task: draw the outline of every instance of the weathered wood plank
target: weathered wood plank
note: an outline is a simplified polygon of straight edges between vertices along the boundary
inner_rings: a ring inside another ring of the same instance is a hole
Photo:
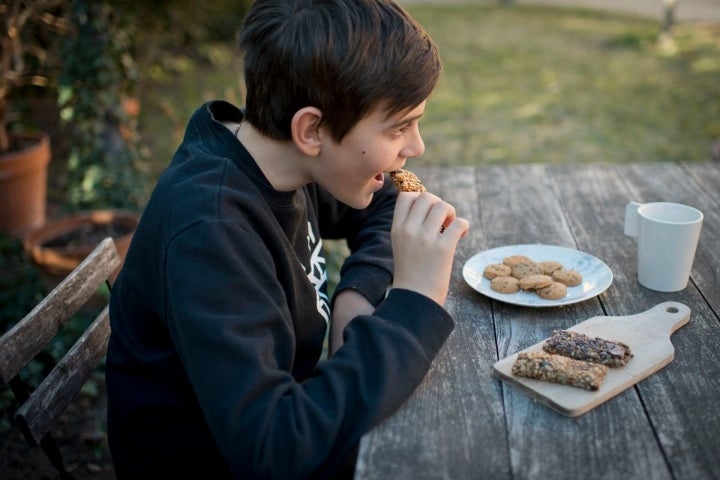
[[[30,444],[39,444],[41,439],[78,393],[105,355],[110,333],[108,306],[99,315],[39,386],[21,406],[16,415],[19,427]]]
[[[426,479],[449,478],[506,478],[509,471],[500,387],[491,377],[491,366],[496,357],[490,301],[473,294],[461,278],[462,263],[483,243],[475,191],[475,177],[473,168],[453,169],[453,175],[447,175],[445,171],[419,169],[415,170],[430,190],[453,203],[459,215],[468,219],[477,233],[462,240],[455,261],[447,307],[456,320],[456,327],[436,359],[425,380],[401,410],[363,438],[356,468],[356,478],[376,479],[401,478]],[[461,356],[471,361],[459,361]]]
[[[0,338],[0,382],[6,383],[16,375],[41,350],[88,300],[115,269],[120,265],[121,261],[114,243],[110,237],[101,242],[91,254],[29,313]]]
[[[480,168],[478,174],[480,180],[478,186],[481,205],[483,226],[488,242],[488,248],[508,245],[528,243],[543,243],[571,247],[575,246],[564,217],[553,195],[552,186],[543,166],[535,164],[504,167],[494,167]]]
[[[710,360],[716,353],[708,355],[720,342],[717,319],[693,283],[682,292],[670,293],[655,292],[638,285],[636,277],[636,241],[623,233],[624,207],[628,200],[651,201],[662,200],[691,203],[704,195],[692,181],[685,179],[679,166],[671,164],[657,165],[595,166],[583,168],[552,167],[552,173],[557,182],[568,186],[559,193],[581,247],[594,252],[610,265],[614,274],[614,283],[606,293],[603,303],[609,315],[629,315],[643,311],[661,302],[672,300],[687,304],[692,310],[690,322],[671,337],[676,350],[675,360],[664,369],[638,384],[636,388],[650,416],[650,421],[675,478],[718,478],[717,453],[720,449],[717,433],[720,429],[720,417],[714,415],[710,418],[698,412],[718,409],[714,399],[720,398],[720,365],[717,360]],[[689,437],[695,445],[708,447],[687,449]],[[668,185],[678,185],[665,194]]]
[[[670,478],[662,456],[634,391],[627,391],[578,419],[571,420],[552,411],[515,387],[503,384],[505,398],[511,457],[514,478],[532,478],[540,472],[552,472],[553,478],[573,479],[590,464],[598,478],[638,478],[646,471],[657,471],[656,478]],[[550,176],[543,165],[490,168],[480,188],[483,212],[492,212],[493,221],[485,223],[489,243],[497,245],[529,242],[536,242],[585,249],[575,243],[586,235],[568,223],[563,206],[558,202],[560,191],[568,187],[564,183]],[[567,328],[588,318],[604,314],[599,301],[595,299],[562,308],[532,309],[496,303],[493,310],[496,326],[498,347],[502,358],[545,339],[557,328]],[[577,188],[592,188],[592,179],[581,180]],[[593,218],[590,203],[583,206]],[[502,232],[495,231],[498,224],[503,224]],[[607,432],[615,432],[611,442]]]
[[[662,294],[642,288],[643,293],[653,297],[672,297],[692,308],[691,322],[673,340],[676,350],[676,356],[670,370],[660,372],[638,386],[653,424],[662,443],[672,469],[678,478],[712,479],[720,477],[720,437],[720,415],[701,415],[705,411],[717,410],[717,400],[720,396],[720,363],[717,359],[717,347],[720,343],[720,289],[718,285],[720,245],[720,215],[716,200],[708,194],[708,182],[702,183],[686,175],[686,169],[681,165],[669,164],[658,166],[632,165],[620,167],[622,174],[636,192],[640,192],[643,202],[655,192],[663,191],[655,196],[664,200],[694,205],[705,213],[705,218],[690,283],[682,292]],[[711,182],[713,169],[708,164],[707,175],[699,175]],[[687,437],[692,439],[697,448],[689,449],[685,445]]]
[[[575,479],[581,473],[589,478],[663,479],[668,478],[720,478],[720,418],[717,414],[717,400],[720,396],[720,323],[717,306],[720,240],[718,165],[712,164],[646,164],[642,165],[521,166],[423,170],[421,176],[429,188],[457,205],[459,214],[471,220],[473,231],[459,246],[447,308],[457,319],[457,326],[422,385],[402,409],[363,439],[356,478],[541,478]],[[555,328],[565,328],[597,315],[634,315],[668,299],[683,303],[692,309],[691,321],[671,337],[677,353],[672,364],[581,417],[572,419],[556,413],[517,389],[489,376],[492,362],[547,338]],[[479,251],[503,245],[536,242],[574,247],[605,260],[615,274],[612,286],[597,298],[566,307],[539,309],[518,307],[485,298],[466,285],[461,277],[462,264]],[[625,204],[629,201],[669,200],[695,205],[705,212],[706,219],[691,284],[682,292],[660,294],[637,284],[635,240],[623,234]],[[504,412],[505,430],[497,419]]]
[[[687,162],[682,164],[683,168],[687,173],[702,189],[709,196],[714,199],[716,206],[720,206],[720,161],[709,161],[707,162]]]

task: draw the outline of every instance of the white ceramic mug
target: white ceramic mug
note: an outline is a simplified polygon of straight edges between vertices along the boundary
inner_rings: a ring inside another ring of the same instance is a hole
[[[631,202],[626,205],[624,231],[626,235],[637,238],[637,257],[638,281],[644,286],[653,290],[664,292],[671,292],[683,290],[687,286],[700,234],[704,214],[693,207],[681,204],[665,202],[644,203]]]

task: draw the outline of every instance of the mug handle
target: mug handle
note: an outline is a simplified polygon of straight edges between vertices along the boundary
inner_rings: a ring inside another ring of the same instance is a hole
[[[639,221],[640,217],[638,211],[639,207],[643,204],[636,202],[630,202],[626,205],[625,214],[624,231],[625,235],[633,237],[637,237],[639,229]]]

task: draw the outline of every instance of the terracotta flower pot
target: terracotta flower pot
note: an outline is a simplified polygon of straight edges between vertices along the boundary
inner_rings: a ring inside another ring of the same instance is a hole
[[[80,213],[51,221],[24,236],[23,246],[26,253],[34,265],[38,267],[41,280],[47,289],[51,289],[70,273],[93,249],[102,239],[108,236],[113,238],[121,258],[124,260],[135,229],[139,221],[140,215],[133,212],[118,210],[96,210]],[[113,282],[123,265],[112,276]]]
[[[41,226],[46,221],[47,170],[51,155],[49,136],[46,134],[13,135],[26,147],[21,150],[13,151],[0,155],[0,234],[19,236],[32,229]]]

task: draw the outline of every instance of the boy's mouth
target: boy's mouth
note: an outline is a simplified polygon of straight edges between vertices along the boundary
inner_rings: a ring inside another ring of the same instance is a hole
[[[375,175],[373,178],[375,186],[373,190],[378,191],[383,188],[383,186],[385,182],[385,175],[382,171],[381,173]]]

